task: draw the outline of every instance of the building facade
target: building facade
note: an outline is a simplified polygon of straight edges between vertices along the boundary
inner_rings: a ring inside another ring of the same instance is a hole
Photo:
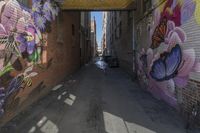
[[[102,50],[103,55],[105,56],[109,55],[108,52],[106,40],[107,35],[106,37],[106,33],[107,29],[106,31],[107,23],[107,12],[103,12],[103,19],[102,32],[102,38],[101,42]]]
[[[96,31],[96,23],[95,16],[91,21],[91,51],[92,57],[95,57],[97,54],[97,44]]]
[[[119,59],[119,63],[121,67],[129,73],[129,74],[134,76],[133,65],[134,67],[133,56],[133,33],[133,11],[113,11],[109,12],[106,12],[106,47],[107,51],[106,52],[108,55],[115,56]]]
[[[85,65],[84,64],[89,62],[91,58],[92,54],[91,53],[92,49],[91,44],[92,46],[91,39],[91,32],[90,34],[91,28],[90,30],[91,26],[91,13],[89,12],[81,12],[80,29],[80,48],[81,54],[80,52],[81,60],[81,65]]]

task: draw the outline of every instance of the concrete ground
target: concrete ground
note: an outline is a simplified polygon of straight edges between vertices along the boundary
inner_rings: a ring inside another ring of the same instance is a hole
[[[75,74],[71,79],[64,82],[62,87],[58,87],[53,89],[50,94],[39,101],[20,114],[6,125],[0,129],[0,133],[188,133],[184,128],[185,124],[177,112],[161,101],[155,99],[147,92],[139,88],[137,84],[132,81],[129,76],[118,68],[108,70],[106,75],[98,68],[94,65],[88,65]],[[195,133],[195,131],[188,131],[191,133]]]

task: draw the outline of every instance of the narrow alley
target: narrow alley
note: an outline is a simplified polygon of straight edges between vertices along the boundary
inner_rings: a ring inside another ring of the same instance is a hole
[[[185,124],[178,113],[164,102],[156,100],[150,93],[142,89],[134,82],[131,79],[128,75],[119,68],[113,69],[108,69],[106,74],[100,69],[93,64],[91,64],[84,67],[74,75],[67,79],[65,79],[63,83],[53,88],[49,95],[46,96],[21,113],[11,121],[4,126],[0,131],[2,133],[186,133]],[[191,131],[191,133],[195,133],[195,131]]]
[[[200,0],[0,0],[0,133],[200,133]]]

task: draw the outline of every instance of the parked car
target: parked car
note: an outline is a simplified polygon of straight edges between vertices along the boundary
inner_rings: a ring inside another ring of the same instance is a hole
[[[111,57],[110,59],[109,57],[108,63],[109,67],[119,67],[119,62],[117,57]]]
[[[110,57],[111,59],[111,56],[103,56],[103,59],[107,64]]]

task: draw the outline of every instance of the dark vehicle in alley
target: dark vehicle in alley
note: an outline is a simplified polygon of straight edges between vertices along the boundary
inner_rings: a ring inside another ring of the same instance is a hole
[[[112,68],[113,67],[119,67],[119,62],[117,57],[115,56],[103,56],[104,61],[108,64],[108,66]]]

